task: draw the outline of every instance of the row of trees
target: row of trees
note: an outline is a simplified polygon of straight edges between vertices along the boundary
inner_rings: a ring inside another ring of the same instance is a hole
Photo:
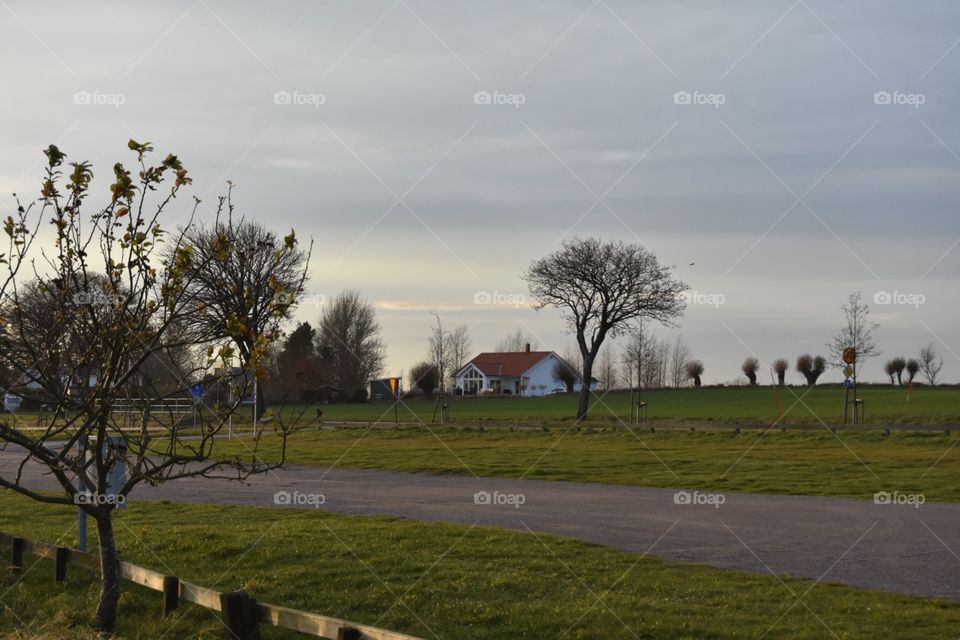
[[[896,357],[886,362],[884,366],[884,371],[890,378],[891,384],[904,384],[903,377],[905,371],[907,375],[907,384],[913,383],[918,373],[922,374],[928,384],[932,385],[936,384],[943,366],[943,359],[938,356],[932,344],[920,350],[919,360],[912,358],[908,360],[902,357]]]

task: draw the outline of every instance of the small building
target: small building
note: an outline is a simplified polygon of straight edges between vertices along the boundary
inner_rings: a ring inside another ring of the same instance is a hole
[[[392,377],[388,378],[380,378],[369,381],[369,393],[368,400],[377,402],[386,401],[392,402],[398,399],[401,392],[401,388],[402,379],[398,377]]]
[[[555,378],[554,371],[558,363],[574,371],[577,380],[574,386],[574,391],[580,391],[581,380],[575,369],[553,351],[531,351],[528,344],[526,350],[519,352],[482,352],[471,360],[454,375],[457,388],[465,395],[475,395],[487,393],[506,394],[521,396],[540,396],[555,392],[566,392],[564,384]],[[597,382],[594,378],[591,382],[591,389],[596,388]]]

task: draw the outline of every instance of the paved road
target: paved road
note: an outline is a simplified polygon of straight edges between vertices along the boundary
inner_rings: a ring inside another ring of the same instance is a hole
[[[398,516],[420,520],[474,524],[564,535],[632,552],[649,553],[666,559],[762,573],[773,572],[895,592],[960,599],[960,504],[876,505],[872,501],[836,498],[725,493],[721,505],[708,494],[688,492],[694,504],[675,504],[675,490],[598,484],[422,475],[369,470],[332,469],[291,465],[273,474],[255,478],[246,486],[234,482],[188,479],[162,486],[138,488],[132,498],[265,506],[274,506],[277,491],[291,502],[322,494],[325,509],[336,513]],[[35,467],[26,472],[33,487],[54,487]],[[0,473],[9,472],[13,454],[0,452]]]

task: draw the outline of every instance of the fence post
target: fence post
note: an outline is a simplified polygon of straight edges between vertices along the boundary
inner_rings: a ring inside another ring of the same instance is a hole
[[[337,640],[362,640],[362,635],[360,631],[354,628],[348,627],[341,627],[338,629]]]
[[[66,578],[69,553],[69,549],[65,547],[57,547],[55,554],[55,582],[63,582]]]
[[[225,627],[225,640],[261,640],[258,626],[259,618],[255,601],[244,591],[220,593],[222,620]]]
[[[25,544],[25,539],[14,537],[11,542],[11,565],[13,573],[18,573],[22,570],[23,564],[23,556]]]
[[[163,614],[165,617],[169,615],[178,607],[180,582],[178,577],[174,576],[163,576]]]

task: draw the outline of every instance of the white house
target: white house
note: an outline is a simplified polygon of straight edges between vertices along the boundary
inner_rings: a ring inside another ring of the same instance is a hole
[[[554,369],[558,362],[570,367],[559,355],[552,351],[530,351],[528,344],[526,352],[487,352],[479,354],[454,374],[456,385],[466,395],[473,395],[485,393],[507,393],[520,396],[542,396],[557,390],[566,391],[564,384],[554,378]],[[574,390],[580,391],[580,379],[578,374]],[[594,378],[591,383],[591,388],[595,388],[597,382]]]

